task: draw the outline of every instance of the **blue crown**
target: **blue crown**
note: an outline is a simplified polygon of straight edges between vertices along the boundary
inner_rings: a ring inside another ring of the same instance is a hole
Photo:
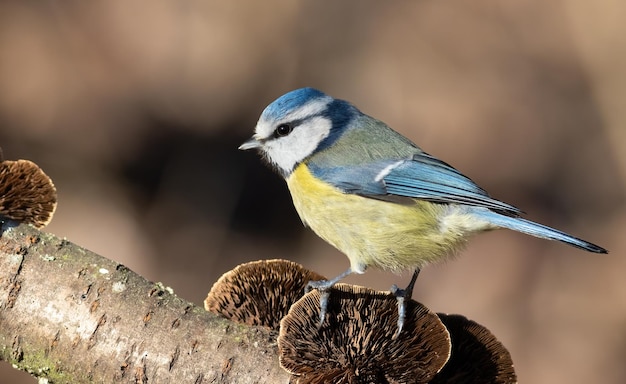
[[[311,100],[326,97],[327,95],[320,91],[312,88],[302,88],[300,89],[294,90],[283,95],[266,107],[261,116],[261,118],[268,120],[277,120],[294,110],[302,106]]]

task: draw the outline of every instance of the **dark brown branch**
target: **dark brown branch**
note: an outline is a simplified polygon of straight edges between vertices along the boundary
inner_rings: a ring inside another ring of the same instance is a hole
[[[26,225],[17,226],[3,223],[0,234],[0,358],[37,376],[47,377],[55,383],[107,382],[170,383],[224,383],[289,382],[289,376],[278,364],[275,335],[264,329],[242,326],[220,318],[168,292],[163,286],[147,281],[123,266],[59,238]]]

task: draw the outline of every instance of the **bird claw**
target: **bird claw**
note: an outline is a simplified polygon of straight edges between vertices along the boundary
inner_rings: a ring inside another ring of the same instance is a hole
[[[314,289],[317,289],[320,293],[320,321],[317,328],[321,328],[322,324],[323,324],[326,317],[331,288],[339,281],[352,273],[352,269],[348,268],[346,271],[332,279],[328,280],[310,281],[307,284],[305,288],[305,293],[308,293]]]
[[[310,293],[314,288],[318,290],[320,294],[320,310],[318,328],[322,328],[321,327],[325,320],[328,309],[327,310],[330,294],[330,290],[334,284],[334,282],[327,280],[321,280],[317,281],[309,281],[305,288],[305,293]]]
[[[399,336],[404,326],[405,321],[406,317],[406,300],[411,298],[410,297],[412,293],[404,289],[400,289],[394,284],[390,289],[391,293],[396,297],[398,310],[397,330],[393,337],[394,340]]]
[[[406,302],[411,299],[413,291],[414,286],[420,271],[420,269],[416,269],[413,274],[410,282],[406,289],[400,289],[395,283],[390,289],[391,293],[395,296],[397,301],[398,313],[397,330],[393,337],[395,339],[399,336],[404,326],[406,318]]]
[[[311,291],[315,289],[322,291],[329,290],[332,286],[334,284],[330,284],[330,280],[320,280],[316,281],[310,281],[306,284],[305,289],[305,293],[309,293]]]

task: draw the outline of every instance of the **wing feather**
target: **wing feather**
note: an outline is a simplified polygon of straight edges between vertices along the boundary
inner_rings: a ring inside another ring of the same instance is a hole
[[[391,160],[377,161],[365,165],[332,167],[319,167],[313,164],[308,165],[314,175],[347,193],[351,193],[378,199],[397,201],[397,197],[401,197],[425,200],[440,203],[448,203],[463,204],[488,208],[513,216],[518,216],[522,212],[515,207],[490,197],[487,193],[470,179],[448,164],[422,152],[413,155],[410,159],[402,160],[395,159]]]

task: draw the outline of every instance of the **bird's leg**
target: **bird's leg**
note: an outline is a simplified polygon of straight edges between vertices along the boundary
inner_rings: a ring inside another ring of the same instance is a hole
[[[352,268],[348,268],[345,272],[329,280],[309,281],[305,288],[305,292],[308,293],[313,289],[317,289],[320,293],[320,319],[319,326],[323,325],[327,311],[328,301],[330,294],[330,289],[339,281],[349,275],[353,273]]]
[[[390,291],[397,298],[398,312],[397,331],[395,335],[394,334],[394,339],[398,337],[402,330],[406,316],[406,301],[411,299],[412,294],[416,280],[420,272],[420,268],[416,268],[414,272],[411,279],[409,285],[404,289],[399,289],[395,284],[391,287]]]

